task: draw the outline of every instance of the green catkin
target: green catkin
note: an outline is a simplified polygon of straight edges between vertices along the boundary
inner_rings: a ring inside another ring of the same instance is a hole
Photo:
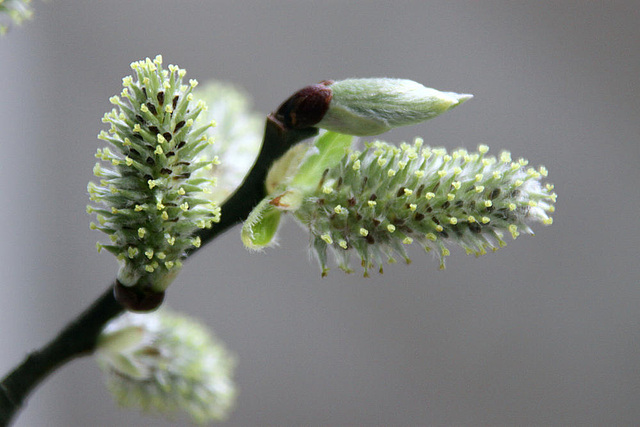
[[[489,147],[482,145],[477,153],[469,153],[465,150],[457,150],[450,154],[445,149],[424,147],[418,138],[413,145],[403,144],[399,148],[383,142],[370,143],[362,152],[354,151],[346,155],[338,165],[328,169],[316,191],[307,194],[294,215],[309,231],[323,274],[327,272],[327,251],[331,252],[340,268],[350,273],[350,255],[355,252],[360,259],[365,275],[376,265],[381,272],[384,259],[393,263],[397,255],[409,262],[405,246],[416,244],[439,257],[442,269],[451,244],[461,246],[467,253],[479,255],[506,245],[503,238],[506,233],[515,239],[521,233],[534,234],[528,224],[536,221],[551,224],[552,220],[547,214],[553,212],[556,196],[551,185],[542,186],[540,179],[548,174],[544,166],[538,169],[528,168],[525,159],[513,162],[508,152],[503,152],[499,158],[486,155]]]
[[[186,250],[200,243],[191,237],[197,229],[211,227],[212,223],[219,221],[219,208],[204,195],[213,185],[213,181],[199,176],[198,172],[213,166],[214,161],[204,161],[196,156],[213,141],[204,133],[213,124],[207,124],[194,130],[193,121],[206,107],[203,102],[194,102],[191,92],[197,83],[192,80],[188,86],[181,83],[186,72],[173,65],[163,70],[162,59],[159,55],[153,60],[148,59],[132,63],[131,68],[135,71],[136,79],[130,76],[123,79],[124,88],[120,96],[114,96],[109,100],[117,107],[103,116],[103,123],[110,125],[109,132],[102,131],[97,138],[109,143],[110,147],[98,149],[96,157],[104,163],[95,164],[94,175],[100,179],[99,183],[89,183],[88,188],[91,201],[99,205],[87,207],[88,212],[97,214],[98,223],[90,226],[109,235],[111,242],[107,245],[98,244],[98,248],[114,253],[121,263],[118,279],[123,285],[147,287],[155,291],[164,291],[179,269]]]
[[[107,386],[116,401],[122,406],[133,407],[148,412],[172,415],[177,412],[187,412],[195,423],[202,424],[226,418],[234,404],[236,393],[233,377],[235,362],[225,346],[199,322],[163,308],[151,314],[127,313],[111,321],[99,337],[96,350],[97,361],[103,372]]]

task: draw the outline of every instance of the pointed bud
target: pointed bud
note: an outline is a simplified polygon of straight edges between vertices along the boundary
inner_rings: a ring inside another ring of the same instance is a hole
[[[328,109],[322,118],[315,126],[340,133],[360,136],[377,135],[397,127],[413,125],[432,118],[470,99],[473,95],[450,92],[443,92],[426,87],[419,83],[410,80],[383,78],[368,78],[366,79],[349,79],[335,82],[328,86],[332,93],[331,101]]]

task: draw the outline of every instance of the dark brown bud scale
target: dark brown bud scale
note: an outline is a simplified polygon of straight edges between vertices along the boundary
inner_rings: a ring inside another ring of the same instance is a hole
[[[146,312],[153,311],[160,307],[164,299],[165,295],[165,291],[157,292],[151,290],[141,289],[135,286],[127,287],[116,281],[116,284],[114,288],[114,297],[119,303],[129,311],[142,312]]]
[[[311,85],[301,89],[295,93],[278,108],[274,117],[286,127],[292,129],[299,129],[311,127],[321,121],[329,108],[329,105],[332,98],[332,91],[329,86],[334,82],[328,79],[317,84]]]

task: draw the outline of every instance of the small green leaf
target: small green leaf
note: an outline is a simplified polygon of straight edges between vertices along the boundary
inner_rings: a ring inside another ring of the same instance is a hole
[[[241,235],[242,241],[247,248],[257,250],[269,245],[273,239],[277,231],[279,224],[281,215],[281,211],[271,204],[272,198],[265,198],[254,208],[243,225]]]
[[[315,141],[315,152],[307,156],[292,180],[290,186],[305,191],[313,190],[318,184],[324,171],[337,165],[345,155],[346,151],[350,148],[353,137],[348,135],[332,132],[326,132]]]

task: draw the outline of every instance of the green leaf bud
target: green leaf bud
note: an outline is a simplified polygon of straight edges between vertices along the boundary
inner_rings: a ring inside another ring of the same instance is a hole
[[[443,92],[426,87],[419,83],[410,80],[383,78],[367,78],[363,79],[348,79],[328,84],[328,88],[333,92],[329,106],[323,118],[314,126],[345,134],[362,136],[375,135],[383,133],[394,128],[416,124],[432,118],[470,99],[473,95],[450,92]]]
[[[200,172],[213,166],[214,161],[200,157],[200,153],[213,142],[205,135],[212,123],[194,126],[195,120],[206,107],[203,102],[194,102],[191,92],[196,83],[182,84],[185,71],[171,64],[166,71],[162,66],[162,59],[159,55],[153,61],[148,59],[130,64],[136,75],[136,80],[130,76],[123,79],[124,90],[121,95],[109,99],[117,108],[106,114],[102,121],[111,126],[108,132],[101,132],[98,138],[111,145],[98,150],[96,157],[105,163],[94,168],[94,174],[100,179],[99,183],[89,183],[88,188],[91,201],[98,205],[88,207],[88,212],[97,214],[98,223],[91,226],[109,235],[111,244],[97,246],[115,254],[121,265],[118,280],[123,287],[135,287],[134,292],[120,292],[119,295],[129,295],[131,301],[138,300],[137,296],[164,292],[180,269],[186,250],[200,244],[191,237],[200,228],[211,227],[212,223],[219,221],[219,208],[204,196],[213,186],[213,180],[201,177]]]
[[[243,225],[241,236],[243,242],[248,249],[260,249],[270,245],[276,234],[280,221],[280,211],[295,211],[299,209],[305,196],[316,188],[326,170],[338,164],[349,148],[353,138],[349,136],[331,132],[327,132],[314,140],[313,144],[299,144],[293,147],[272,165],[267,176],[266,185],[269,196],[254,208]]]
[[[241,235],[242,241],[247,248],[256,250],[261,249],[271,244],[276,234],[280,222],[281,212],[273,203],[273,198],[265,198],[253,209],[243,224]]]
[[[150,314],[139,314],[127,313],[110,322],[99,337],[95,353],[97,361],[104,374],[107,386],[118,404],[128,407],[137,407],[145,412],[169,414],[180,411],[188,413],[194,422],[201,424],[226,418],[233,405],[236,393],[232,378],[235,363],[227,350],[204,326],[193,320],[164,309]]]

